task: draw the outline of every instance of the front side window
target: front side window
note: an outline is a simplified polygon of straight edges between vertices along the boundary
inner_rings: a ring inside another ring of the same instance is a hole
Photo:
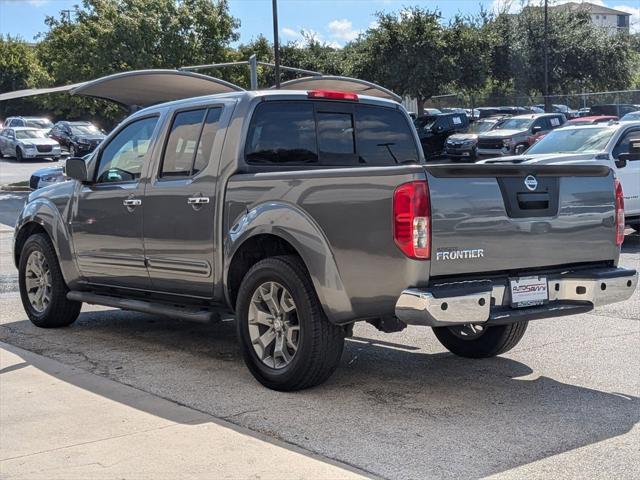
[[[630,130],[625,133],[618,142],[618,143],[614,148],[612,154],[614,159],[618,160],[621,153],[628,153],[629,151],[631,140],[634,140],[640,138],[640,130],[634,129],[635,130]]]
[[[150,117],[130,123],[117,134],[102,151],[97,171],[96,178],[96,183],[112,183],[134,181],[140,178],[143,167],[148,158],[147,154],[153,132],[158,121],[158,117]]]
[[[253,164],[312,164],[318,162],[318,156],[313,104],[309,102],[270,103],[266,101],[257,107],[250,124],[245,153],[247,162]]]
[[[419,158],[415,141],[406,119],[399,111],[387,108],[381,108],[365,106],[357,106],[356,111],[356,136],[358,148],[359,160],[362,164],[377,165],[388,165],[402,163],[418,162]]]

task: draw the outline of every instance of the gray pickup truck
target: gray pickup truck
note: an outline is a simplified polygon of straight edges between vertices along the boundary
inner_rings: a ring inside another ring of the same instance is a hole
[[[59,183],[31,193],[15,228],[14,250],[23,305],[31,322],[40,327],[63,327],[75,322],[83,302],[206,322],[235,314],[238,337],[248,369],[264,386],[279,390],[295,390],[315,386],[329,377],[339,363],[344,343],[356,321],[367,321],[384,332],[400,331],[408,324],[432,327],[439,341],[454,354],[472,358],[491,357],[508,351],[520,341],[530,320],[586,312],[596,306],[629,299],[637,285],[637,272],[617,267],[624,223],[622,190],[607,166],[483,165],[425,165],[419,139],[404,108],[391,101],[334,91],[270,91],[223,94],[178,101],[141,110],[123,121],[86,161],[75,157],[67,161],[67,175],[76,181]]]

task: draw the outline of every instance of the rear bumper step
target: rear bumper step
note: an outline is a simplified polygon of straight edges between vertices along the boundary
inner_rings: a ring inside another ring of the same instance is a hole
[[[208,310],[191,307],[183,307],[169,304],[149,302],[144,300],[130,299],[79,291],[71,291],[66,295],[69,300],[129,310],[202,323],[214,322],[219,320],[219,314]]]
[[[637,286],[638,276],[637,271],[621,268],[600,268],[547,276],[548,286],[549,302],[543,305],[524,308],[511,308],[508,284],[486,280],[454,282],[423,289],[412,288],[403,291],[396,304],[395,311],[397,318],[407,324],[435,327],[469,324],[506,324],[521,321],[584,313],[598,306],[624,301],[632,296]]]

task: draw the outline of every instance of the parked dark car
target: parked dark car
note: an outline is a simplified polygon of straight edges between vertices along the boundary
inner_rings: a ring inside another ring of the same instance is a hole
[[[616,116],[620,118],[627,114],[631,112],[640,110],[640,109],[637,105],[627,104],[603,104],[599,105],[595,105],[590,107],[590,116]]]
[[[490,157],[517,155],[523,152],[533,144],[539,136],[543,135],[554,129],[563,125],[567,121],[563,113],[548,113],[546,114],[532,114],[515,116],[505,121],[493,130],[479,135],[477,152],[479,156]]]
[[[48,135],[57,141],[68,150],[71,157],[83,156],[93,151],[101,142],[105,137],[105,133],[90,122],[82,121],[62,121],[55,124]]]
[[[468,161],[475,161],[477,157],[477,149],[478,135],[491,130],[502,123],[506,119],[510,117],[507,115],[491,117],[478,120],[471,125],[466,132],[453,134],[446,140],[444,153],[449,158],[455,160]]]
[[[443,153],[446,139],[454,133],[466,131],[469,126],[469,120],[466,113],[442,113],[444,114],[420,116],[414,122],[426,158],[439,155]]]

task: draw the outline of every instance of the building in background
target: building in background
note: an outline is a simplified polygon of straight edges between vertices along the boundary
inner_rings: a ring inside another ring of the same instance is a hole
[[[629,34],[630,28],[630,20],[631,14],[626,12],[591,3],[585,2],[580,3],[574,2],[567,3],[551,7],[549,8],[578,11],[585,11],[589,13],[594,24],[608,29],[611,34],[621,31]]]

